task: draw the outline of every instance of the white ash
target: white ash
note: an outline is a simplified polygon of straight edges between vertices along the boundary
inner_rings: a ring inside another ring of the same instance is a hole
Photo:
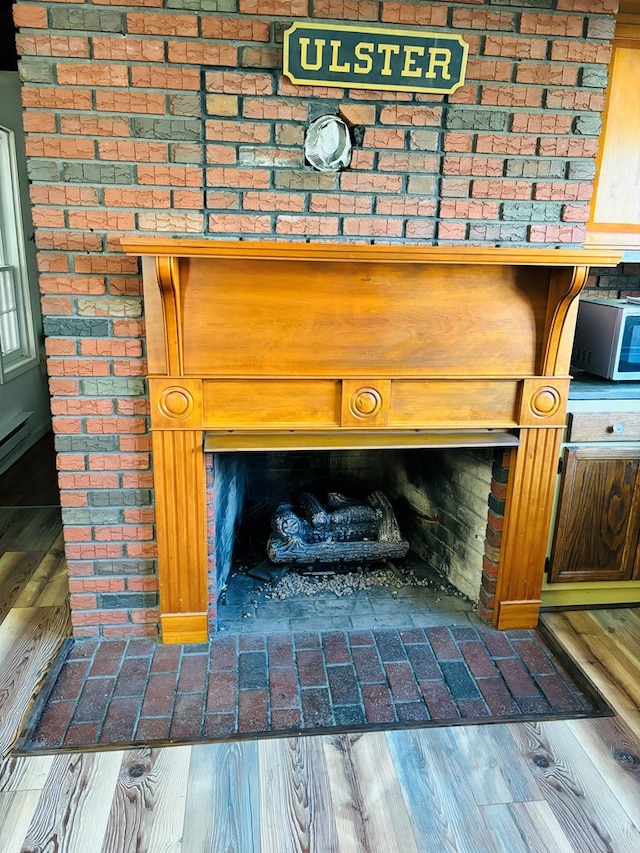
[[[267,598],[281,600],[300,595],[310,596],[323,593],[332,593],[338,597],[350,595],[357,591],[378,587],[390,589],[393,596],[398,590],[406,586],[430,587],[435,590],[453,592],[450,587],[437,583],[433,584],[430,580],[418,577],[412,570],[401,575],[389,569],[381,569],[364,572],[351,572],[347,573],[307,576],[294,572],[289,572],[272,588],[265,587]]]

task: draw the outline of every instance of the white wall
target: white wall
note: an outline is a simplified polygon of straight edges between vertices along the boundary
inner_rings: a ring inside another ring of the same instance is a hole
[[[33,227],[31,219],[22,124],[22,110],[20,98],[20,82],[17,72],[0,71],[0,124],[14,131],[18,159],[23,225],[25,238],[31,302],[39,356],[23,372],[12,378],[6,377],[4,384],[0,384],[0,438],[3,433],[3,426],[11,421],[22,412],[32,412],[30,436],[6,457],[0,460],[0,473],[7,468],[39,438],[50,429],[50,414],[48,389],[44,364],[44,350],[41,318],[39,304],[38,281],[35,246],[32,239]]]

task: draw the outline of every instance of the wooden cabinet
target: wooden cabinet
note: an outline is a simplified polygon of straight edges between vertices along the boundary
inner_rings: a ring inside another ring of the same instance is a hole
[[[548,578],[549,582],[608,581],[640,579],[640,557],[638,551],[640,528],[640,447],[634,443],[629,446],[613,445],[594,445],[568,447],[564,450],[562,480],[556,523],[556,528]]]

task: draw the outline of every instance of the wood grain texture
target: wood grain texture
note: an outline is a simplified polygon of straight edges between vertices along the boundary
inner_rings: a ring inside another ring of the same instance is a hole
[[[56,755],[23,843],[24,850],[54,850],[58,853],[84,853],[101,850],[110,812],[111,803],[123,756],[121,751],[76,755]]]
[[[13,609],[0,627],[0,755],[6,755],[21,727],[24,718],[39,688],[50,665],[64,640],[70,633],[70,616],[67,604],[57,607],[27,608]]]
[[[26,853],[23,842],[38,804],[41,792],[37,790],[27,790],[0,794],[0,850],[4,853]]]
[[[511,729],[514,738],[518,744],[563,831],[575,849],[586,851],[618,851],[640,849],[640,833],[598,773],[596,767],[563,722],[519,724]]]
[[[570,656],[579,661],[582,669],[600,691],[608,703],[623,717],[636,736],[640,736],[640,672],[628,658],[620,652],[619,646],[612,641],[594,616],[594,611],[568,611],[563,613],[547,613],[542,616],[543,621]]]
[[[544,266],[557,267],[584,264],[595,266],[616,266],[620,260],[620,252],[604,250],[525,248],[516,249],[466,246],[446,247],[341,244],[333,243],[297,243],[249,240],[241,242],[195,238],[179,238],[156,236],[129,236],[119,239],[125,254],[145,256],[205,257],[215,259],[240,257],[257,260],[282,260],[309,259],[339,261],[348,265],[366,260],[373,263],[394,263],[403,264],[426,263],[458,264],[463,263],[495,265],[506,264],[525,266]]]
[[[634,579],[638,560],[638,541],[640,534],[640,455],[637,447],[586,447],[566,448],[564,455],[564,466],[549,577],[549,582],[568,581],[629,580]]]
[[[594,441],[601,442],[640,441],[640,414],[632,412],[617,412],[613,410],[609,412],[574,412],[570,414],[567,433],[567,441],[575,442]]]
[[[69,591],[68,574],[65,557],[63,536],[62,532],[39,562],[35,570],[23,588],[16,600],[14,606],[18,608],[22,607],[45,606],[58,606],[64,604],[68,596]]]
[[[464,774],[466,784],[469,788],[475,801],[479,805],[504,804],[516,802],[535,801],[543,798],[532,775],[518,767],[519,754],[506,728],[501,726],[467,726],[459,728],[446,730],[450,744],[450,749],[454,751],[457,762]]]
[[[491,853],[493,849],[490,829],[477,806],[457,758],[456,752],[444,729],[389,732],[387,738],[396,772],[401,782],[418,848],[422,850],[428,839],[438,839],[438,848],[449,853]]]
[[[201,431],[153,431],[152,436],[154,459],[154,470],[158,557],[161,565],[159,576],[161,611],[171,617],[181,615],[188,616],[190,635],[184,642],[205,641],[206,634],[198,640],[191,634],[193,617],[206,620],[208,603],[207,596],[207,555],[204,462]],[[173,634],[172,642],[182,642],[178,634]]]
[[[285,853],[337,853],[339,846],[336,824],[330,806],[331,800],[325,762],[320,741],[306,738],[284,738],[260,741],[258,746],[260,791],[260,844],[266,850],[276,850]]]
[[[256,742],[234,742],[225,744],[215,744],[192,747],[192,751],[187,790],[187,804],[184,821],[183,851],[193,850],[202,853],[242,853],[260,849],[260,814],[258,768],[258,746]]]
[[[551,518],[562,428],[539,429],[531,428],[520,430],[521,444],[517,451],[511,453],[515,459],[510,470],[496,596],[496,624],[500,627],[536,627],[546,553],[548,533]],[[516,602],[522,613],[522,619],[512,619],[513,613],[506,607],[502,624],[501,602]]]
[[[145,838],[144,851],[161,851],[165,853],[181,853],[191,749],[188,745],[163,750],[147,749],[133,750],[124,754],[117,778],[102,847],[102,853],[117,851],[121,853],[141,853],[140,839]]]

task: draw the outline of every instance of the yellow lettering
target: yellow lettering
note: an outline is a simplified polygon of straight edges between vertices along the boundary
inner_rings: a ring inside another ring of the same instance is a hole
[[[391,54],[397,55],[400,51],[400,47],[398,45],[388,44],[379,44],[377,50],[378,53],[384,53],[384,63],[380,73],[385,76],[390,76],[392,73],[390,62],[391,63]]]
[[[332,72],[347,73],[350,71],[350,63],[346,62],[341,65],[338,64],[338,58],[339,52],[342,42],[338,40],[331,40],[330,44],[332,49],[332,56],[331,63],[328,70]]]
[[[402,70],[402,76],[409,77],[419,77],[422,73],[421,69],[415,67],[415,60],[414,56],[424,56],[424,47],[419,45],[413,46],[405,45],[404,48],[405,59],[404,66]]]
[[[354,73],[361,74],[368,74],[372,71],[373,61],[371,55],[374,49],[374,44],[372,43],[359,42],[355,48],[355,55],[357,59],[362,61],[366,64],[363,66],[358,63],[354,63],[353,69]]]
[[[310,42],[310,38],[300,38],[300,59],[301,67],[306,70],[311,70],[315,71],[321,68],[323,60],[323,51],[325,43],[326,43],[324,39],[314,39],[315,49],[316,54],[314,63],[309,62],[308,51]]]
[[[429,66],[427,71],[424,76],[427,78],[436,78],[435,67],[437,66],[441,68],[441,75],[444,80],[450,80],[449,67],[452,56],[451,50],[443,48],[439,48],[429,47]],[[436,58],[438,54],[442,58]]]

